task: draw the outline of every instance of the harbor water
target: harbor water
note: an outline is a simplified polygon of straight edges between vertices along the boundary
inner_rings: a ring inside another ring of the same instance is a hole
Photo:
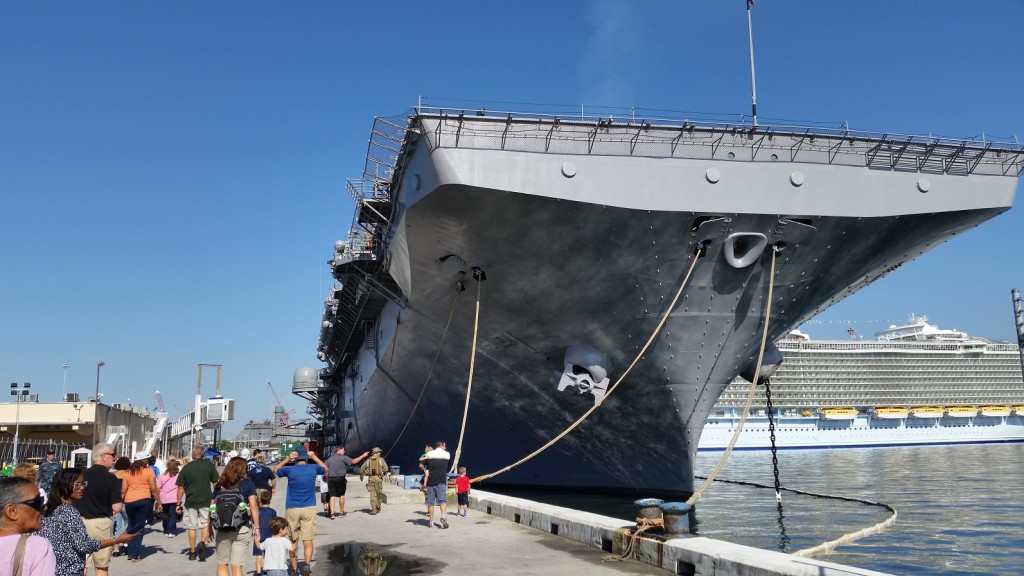
[[[839,548],[835,553],[817,558],[895,574],[1001,575],[1019,573],[1024,561],[1024,504],[1020,495],[1024,492],[1024,443],[974,445],[780,451],[778,458],[781,485],[786,488],[886,503],[899,512],[896,524],[877,534]],[[716,482],[697,505],[693,533],[763,549],[791,552],[810,547],[878,523],[892,515],[887,509],[867,504],[782,492],[781,511],[772,489]],[[634,517],[633,499],[623,496],[533,492],[516,495],[629,520]],[[771,455],[768,451],[734,452],[718,478],[774,486]],[[717,464],[721,451],[698,454],[697,475],[705,475]]]

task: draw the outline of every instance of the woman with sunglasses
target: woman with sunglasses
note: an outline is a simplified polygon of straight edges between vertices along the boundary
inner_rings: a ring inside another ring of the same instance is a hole
[[[41,515],[44,505],[43,497],[39,495],[37,486],[30,480],[18,477],[0,478],[0,558],[11,559],[11,572],[13,572],[15,561],[20,554],[21,572],[23,576],[48,576],[55,573],[55,555],[50,543],[44,538],[29,533],[37,531],[41,524]]]
[[[126,532],[115,538],[100,541],[90,538],[86,532],[85,524],[80,513],[74,506],[74,502],[82,498],[87,482],[83,480],[82,470],[77,468],[62,469],[53,480],[39,534],[47,539],[53,548],[56,558],[55,576],[80,576],[84,573],[86,555],[107,547],[126,542],[132,539],[135,535]]]

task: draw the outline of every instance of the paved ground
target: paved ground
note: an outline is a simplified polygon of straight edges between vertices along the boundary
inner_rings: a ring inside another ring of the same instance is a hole
[[[356,476],[348,476],[347,517],[330,520],[319,516],[313,566],[314,575],[449,574],[459,576],[585,574],[592,576],[619,574],[668,574],[663,571],[635,561],[604,561],[605,552],[474,510],[465,518],[449,515],[450,529],[427,528],[426,509],[419,497],[417,503],[385,505],[380,515],[369,516],[369,498],[365,487]],[[217,571],[214,557],[202,563],[187,560],[187,538],[184,533],[173,539],[164,538],[157,524],[144,538],[144,559],[138,563],[131,563],[124,557],[113,558],[109,575],[166,576],[213,574]],[[273,506],[280,516],[284,513],[284,479],[280,479]],[[253,574],[254,566],[250,556],[245,563],[245,574]],[[386,485],[386,492],[403,492],[396,486]]]

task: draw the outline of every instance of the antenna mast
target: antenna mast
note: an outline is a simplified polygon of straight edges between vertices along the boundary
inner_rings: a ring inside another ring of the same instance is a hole
[[[751,75],[752,89],[752,105],[753,127],[757,128],[758,124],[757,120],[756,103],[756,82],[754,60],[754,52],[752,30],[752,23],[751,8],[754,4],[756,0],[747,0],[746,4],[746,8],[748,20],[748,35]]]

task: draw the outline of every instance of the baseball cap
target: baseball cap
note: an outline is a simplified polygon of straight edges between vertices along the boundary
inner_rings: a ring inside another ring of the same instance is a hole
[[[298,455],[296,460],[308,460],[308,454],[306,449],[302,446],[295,447],[295,451]]]
[[[150,454],[145,451],[137,451],[133,457],[133,461],[147,460],[150,458]]]

